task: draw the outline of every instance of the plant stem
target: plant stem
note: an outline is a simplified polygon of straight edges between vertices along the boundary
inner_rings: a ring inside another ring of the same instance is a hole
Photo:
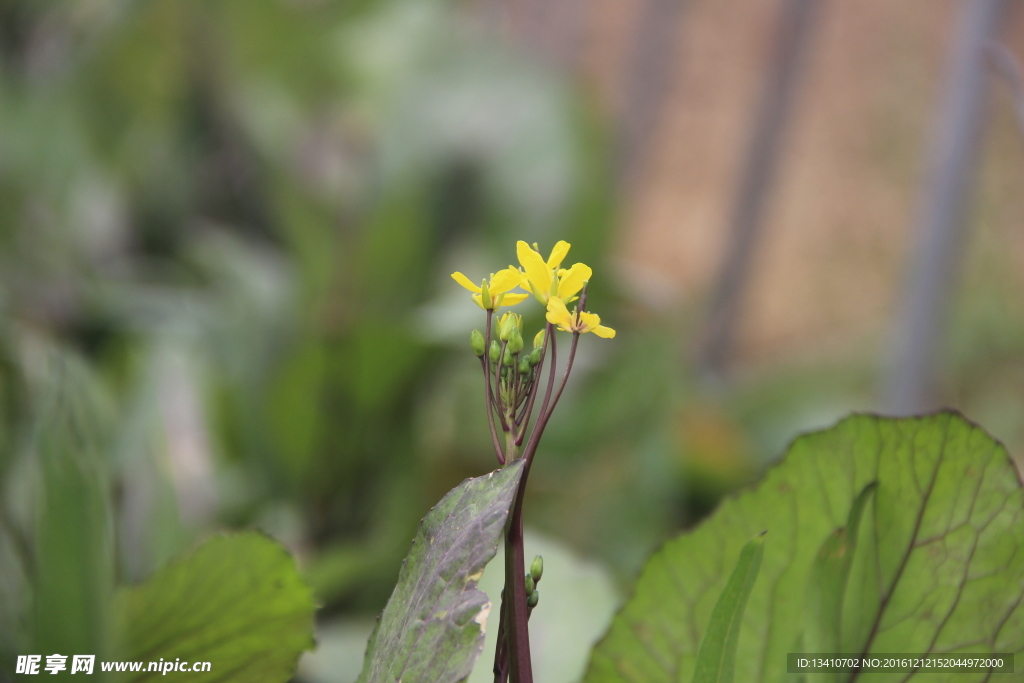
[[[499,464],[504,465],[506,460],[501,448],[497,435],[494,423],[493,410],[493,397],[491,388],[489,352],[490,347],[493,310],[487,310],[486,319],[485,344],[485,351],[484,356],[480,358],[483,365],[485,378],[485,405],[492,442]]]
[[[554,336],[555,326],[548,322],[545,334],[545,349],[550,337],[551,355],[551,363],[548,376],[548,383],[536,425],[523,452],[524,457],[531,458],[537,447],[543,428],[541,423],[544,416],[547,412],[554,385],[554,375],[557,366],[556,359],[556,341]],[[539,374],[535,381],[539,383],[541,378]],[[526,474],[528,470],[524,470],[524,479]]]
[[[546,331],[543,347],[542,345],[541,355],[535,370],[534,379],[527,402],[520,415],[514,423],[518,426],[522,424],[516,441],[517,445],[521,445],[525,436],[533,409],[536,397],[538,393],[544,366],[547,349],[549,341],[547,332]]]
[[[541,430],[545,427],[553,412],[558,402],[567,383],[568,378],[572,368],[580,335],[580,332],[574,332],[572,340],[565,370],[557,392],[555,392],[551,405],[547,413],[539,416],[537,425]]]
[[[495,659],[493,668],[494,678],[494,683],[506,683],[508,675],[508,648],[506,620],[508,602],[503,600],[501,605],[499,626],[495,651]]]
[[[507,627],[509,660],[510,683],[533,683],[528,623],[527,597],[525,593],[525,559],[523,543],[523,533],[522,512],[525,487],[531,464],[528,459],[524,466],[512,514],[506,529],[506,544],[505,591],[507,607],[503,605],[508,611]]]
[[[565,370],[557,392],[555,392],[549,408],[545,411],[548,401],[552,391],[555,368],[553,363],[549,377],[549,384],[544,405],[538,418],[531,438],[523,452],[523,457],[527,459],[527,468],[533,457],[539,443],[540,438],[550,418],[566,384],[572,368],[580,334],[576,332],[573,336]],[[528,469],[524,469],[523,482],[528,471]],[[522,482],[519,487],[522,488]]]
[[[505,455],[508,462],[514,461],[518,456],[518,447],[516,443],[515,435],[515,431],[507,431],[505,434],[506,447],[505,445]]]
[[[505,415],[507,408],[505,401],[501,392],[501,372],[505,357],[507,345],[507,341],[503,341],[501,345],[501,349],[495,370],[494,384],[495,394],[497,397],[495,403],[501,426],[503,432],[509,432],[509,426]],[[506,453],[506,460],[510,460],[509,459]]]

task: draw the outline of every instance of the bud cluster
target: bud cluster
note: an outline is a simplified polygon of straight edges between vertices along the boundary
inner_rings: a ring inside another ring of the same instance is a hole
[[[533,345],[529,352],[525,350],[522,316],[512,313],[504,313],[497,321],[492,331],[492,338],[488,348],[485,335],[478,330],[473,330],[470,336],[470,346],[474,354],[487,364],[495,381],[494,391],[496,408],[512,454],[512,460],[516,457],[521,435],[525,432],[523,418],[534,390],[544,351],[545,331],[541,331],[533,337]]]
[[[525,576],[525,584],[526,588],[528,612],[531,613],[534,608],[538,605],[540,595],[537,586],[543,574],[543,559],[540,555],[536,556],[531,564],[530,570]]]

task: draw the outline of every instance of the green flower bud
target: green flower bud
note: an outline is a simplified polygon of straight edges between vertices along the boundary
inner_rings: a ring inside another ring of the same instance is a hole
[[[531,574],[527,573],[525,576],[525,580],[526,592],[529,595],[533,593],[536,589],[535,582]]]
[[[536,583],[541,580],[543,572],[543,561],[542,557],[538,555],[534,559],[530,567],[530,573]]]
[[[479,330],[474,329],[471,333],[470,338],[470,344],[474,354],[478,357],[483,357],[485,350],[485,338]]]
[[[524,343],[521,333],[517,329],[513,329],[508,340],[508,353],[513,354],[517,354],[523,349]]]
[[[528,359],[531,366],[535,366],[539,364],[541,357],[543,349],[541,348],[534,348],[528,356]]]
[[[512,353],[509,348],[506,348],[504,355],[502,359],[503,371],[507,368],[512,367],[515,361],[515,359]]]
[[[529,357],[524,357],[519,360],[518,370],[519,374],[524,376],[529,374],[531,370],[531,366],[530,362]]]
[[[498,328],[498,335],[500,340],[505,341],[509,340],[513,332],[518,330],[521,325],[521,316],[514,313],[506,313],[500,317]]]
[[[535,590],[528,596],[527,603],[528,608],[534,608],[538,605],[539,601],[539,591]]]
[[[490,348],[489,356],[492,363],[497,363],[501,354],[501,349],[500,345],[496,340],[492,340]]]
[[[494,308],[494,303],[491,295],[489,291],[489,280],[483,279],[481,286],[481,302],[485,310]]]
[[[544,344],[545,334],[545,330],[541,329],[535,336],[533,340],[533,349],[541,349]]]

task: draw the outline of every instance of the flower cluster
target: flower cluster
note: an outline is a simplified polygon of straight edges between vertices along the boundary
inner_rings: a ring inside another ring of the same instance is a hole
[[[570,249],[569,242],[559,241],[545,260],[536,246],[519,240],[516,247],[520,267],[510,266],[481,280],[479,286],[461,272],[452,273],[453,279],[470,292],[475,303],[487,313],[485,332],[473,330],[470,337],[471,349],[481,360],[485,381],[485,401],[494,448],[499,462],[504,463],[519,457],[531,458],[540,436],[561,394],[571,368],[579,336],[591,332],[600,337],[613,338],[616,330],[601,324],[600,316],[585,310],[587,285],[592,275],[592,269],[584,263],[576,263],[567,269],[561,266]],[[545,306],[547,326],[534,337],[532,350],[524,352],[523,319],[520,314],[505,312],[495,320],[495,311],[519,304],[531,295]],[[561,384],[555,387],[556,330],[572,333],[572,341]],[[530,440],[521,452],[537,397],[548,354],[548,379],[536,424]],[[503,447],[495,424],[499,422],[506,439]]]
[[[482,280],[479,286],[461,272],[452,273],[452,278],[472,293],[472,300],[483,310],[494,311],[503,306],[510,307],[522,302],[531,294],[546,307],[548,321],[562,331],[577,333],[591,332],[600,337],[613,338],[616,330],[600,324],[600,317],[596,314],[580,310],[577,305],[570,313],[567,304],[576,302],[592,275],[592,269],[584,263],[576,263],[567,269],[560,268],[572,245],[564,241],[558,241],[545,261],[536,245],[532,247],[522,240],[517,245],[517,256],[521,267],[510,266]],[[517,287],[528,293],[511,292]]]

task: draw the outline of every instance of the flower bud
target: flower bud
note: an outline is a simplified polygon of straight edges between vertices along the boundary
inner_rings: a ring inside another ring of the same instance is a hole
[[[515,361],[515,359],[509,348],[506,348],[505,352],[502,358],[503,371],[508,368],[512,367]]]
[[[509,340],[513,332],[518,330],[521,323],[521,316],[513,313],[506,313],[500,318],[498,326],[498,335],[500,340],[505,341]]]
[[[481,286],[481,294],[480,292],[482,306],[485,310],[494,308],[494,303],[489,290],[489,280],[483,279]]]
[[[508,353],[514,355],[522,351],[524,345],[524,341],[521,334],[518,329],[513,329],[508,340]]]
[[[527,573],[525,576],[525,584],[527,596],[531,594],[536,590],[535,582],[531,574]]]
[[[470,339],[470,343],[473,353],[478,357],[483,357],[485,350],[485,341],[484,337],[480,331],[475,329],[471,332]]]
[[[527,605],[530,609],[534,608],[538,605],[539,601],[539,591],[535,590],[528,596]]]
[[[530,573],[536,583],[541,580],[543,572],[543,561],[542,556],[537,555],[533,560],[530,567]]]
[[[529,374],[532,366],[530,360],[528,356],[527,356],[520,359],[518,366],[518,370],[519,374],[524,376]]]
[[[499,344],[496,340],[492,340],[491,343],[489,354],[490,361],[493,363],[497,363],[501,354],[501,348]]]
[[[533,340],[533,349],[540,349],[543,347],[545,338],[545,330],[541,329],[535,336]]]
[[[528,359],[531,366],[535,366],[539,364],[541,357],[543,349],[541,348],[534,348],[528,356]]]

